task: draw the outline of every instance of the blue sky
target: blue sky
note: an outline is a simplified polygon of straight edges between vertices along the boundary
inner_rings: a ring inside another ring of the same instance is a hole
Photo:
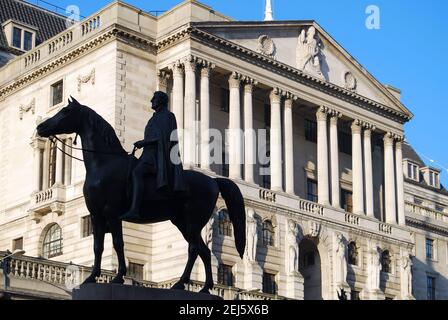
[[[446,77],[448,73],[448,64],[445,56],[448,52],[448,26],[445,19],[448,14],[448,0],[368,0],[316,0],[312,1],[298,0],[273,0],[275,20],[291,20],[314,19],[373,75],[382,83],[390,84],[402,90],[402,101],[415,115],[413,120],[406,125],[406,137],[427,163],[433,160],[433,166],[443,169],[442,182],[448,186],[448,104],[446,96],[448,89]],[[216,10],[237,20],[263,20],[264,0],[201,0]],[[110,0],[87,1],[83,0],[46,0],[64,8],[69,5],[78,5],[81,16],[87,16],[109,3]],[[182,1],[176,0],[153,1],[149,0],[127,0],[127,2],[146,11],[168,9]],[[380,30],[367,30],[365,23],[367,17],[366,8],[370,5],[376,5],[380,10]]]

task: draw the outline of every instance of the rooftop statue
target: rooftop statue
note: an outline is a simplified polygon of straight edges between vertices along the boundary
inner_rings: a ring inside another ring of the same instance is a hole
[[[94,266],[91,274],[83,283],[93,283],[100,274],[105,232],[110,232],[118,259],[118,273],[112,282],[123,284],[126,271],[122,225],[122,221],[144,224],[171,221],[180,231],[189,245],[187,265],[180,279],[172,288],[177,289],[185,289],[185,284],[189,282],[192,269],[199,254],[205,266],[206,279],[204,288],[200,291],[207,293],[214,286],[211,267],[211,253],[201,236],[201,231],[208,222],[214,211],[219,194],[224,198],[234,230],[236,249],[242,258],[245,250],[245,210],[243,197],[237,185],[229,179],[221,178],[213,178],[193,170],[183,170],[179,157],[170,155],[178,155],[177,144],[171,136],[175,136],[176,122],[174,115],[167,110],[168,96],[162,92],[156,92],[152,100],[152,106],[156,111],[146,126],[144,140],[135,143],[135,148],[145,148],[140,159],[134,157],[134,152],[130,155],[123,149],[111,125],[89,107],[82,105],[73,98],[56,115],[40,124],[37,128],[38,136],[58,139],[55,135],[75,133],[81,137],[83,158],[86,170],[86,176],[83,191],[86,205],[91,215],[94,237]]]

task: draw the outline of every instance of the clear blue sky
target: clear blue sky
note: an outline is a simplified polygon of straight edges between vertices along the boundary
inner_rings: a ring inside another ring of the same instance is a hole
[[[446,57],[448,50],[448,1],[444,0],[324,0],[307,1],[303,0],[273,0],[275,20],[291,20],[314,19],[337,41],[382,83],[390,84],[402,90],[402,101],[415,115],[413,120],[406,125],[406,137],[427,163],[434,159],[434,166],[443,168],[442,181],[448,186],[448,104],[446,94],[448,90],[447,80],[448,72],[448,64]],[[206,4],[218,11],[237,20],[263,20],[264,0],[201,0]],[[78,5],[81,15],[87,16],[109,3],[109,0],[58,0],[47,0],[64,8],[69,5]],[[127,2],[146,11],[168,9],[182,1],[176,0],[153,1],[149,0],[127,0]],[[366,7],[373,4],[380,8],[380,30],[370,30],[365,27],[366,16]]]

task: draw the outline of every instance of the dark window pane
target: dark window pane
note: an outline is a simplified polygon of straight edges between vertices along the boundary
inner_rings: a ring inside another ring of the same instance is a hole
[[[128,269],[128,273],[129,277],[133,278],[137,280],[143,280],[143,273],[144,265],[130,262],[129,265]]]
[[[382,266],[382,271],[386,273],[390,273],[391,271],[391,256],[388,250],[386,250],[382,252],[381,262]]]
[[[232,286],[234,285],[234,281],[233,277],[232,268],[231,266],[227,265],[220,264],[218,268],[218,283],[227,286]]]
[[[63,98],[63,81],[59,81],[51,86],[52,105],[53,106],[54,106],[62,102]]]
[[[309,179],[307,181],[307,200],[314,202],[316,202],[318,201],[317,182],[313,180]]]
[[[431,239],[426,239],[426,258],[429,259],[433,259],[434,257],[434,241]]]
[[[218,215],[219,221],[218,225],[219,229],[219,234],[226,236],[232,236],[232,224],[229,218],[229,216],[227,210],[224,209],[220,211]]]
[[[82,237],[84,238],[89,236],[93,234],[92,224],[91,221],[91,217],[89,216],[84,216],[86,217],[82,217]]]
[[[345,153],[349,155],[352,155],[352,138],[351,134],[344,132],[339,131],[338,133],[338,137],[339,151]]]
[[[24,32],[24,50],[30,50],[33,48],[32,37],[33,39],[33,34],[31,32],[25,31]]]
[[[435,300],[435,278],[433,277],[428,276],[427,279],[427,300]]]
[[[221,111],[225,112],[229,112],[229,101],[230,93],[229,89],[223,88],[221,90]]]
[[[265,104],[264,107],[264,114],[265,128],[270,128],[271,116],[271,108],[270,104]]]
[[[343,209],[345,209],[346,212],[348,212],[352,213],[353,211],[353,206],[352,193],[353,192],[342,189],[341,192],[341,205]]]
[[[305,119],[305,136],[306,140],[312,142],[316,143],[317,141],[317,122]]]
[[[19,237],[21,238],[14,239],[13,242],[12,250],[14,251],[19,249],[23,249],[23,237]]]
[[[277,292],[277,287],[274,274],[267,273],[263,273],[263,293],[272,294],[276,294]]]
[[[50,188],[54,185],[55,181],[56,173],[56,162],[57,148],[57,144],[53,142],[51,142],[49,152],[48,181],[48,187]]]
[[[44,258],[50,258],[62,255],[62,231],[58,224],[53,224],[49,229],[46,234],[44,238],[43,247],[43,254]]]
[[[12,42],[13,46],[17,48],[21,48],[21,37],[22,29],[15,27],[13,27],[13,37]]]

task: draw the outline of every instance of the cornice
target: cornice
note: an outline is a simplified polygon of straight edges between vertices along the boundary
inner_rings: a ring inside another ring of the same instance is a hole
[[[369,111],[377,113],[383,116],[403,124],[411,119],[411,117],[403,113],[368,98],[360,95],[352,91],[315,77],[283,63],[251,50],[207,32],[190,26],[191,38],[197,41],[209,44],[213,43],[215,48],[222,51],[226,51],[235,56],[240,56],[244,60],[252,59],[252,61],[266,69],[316,89],[358,106]]]
[[[440,227],[430,223],[423,221],[407,216],[406,217],[406,225],[420,229],[425,231],[429,231],[442,235],[446,237],[448,236],[448,229]]]

